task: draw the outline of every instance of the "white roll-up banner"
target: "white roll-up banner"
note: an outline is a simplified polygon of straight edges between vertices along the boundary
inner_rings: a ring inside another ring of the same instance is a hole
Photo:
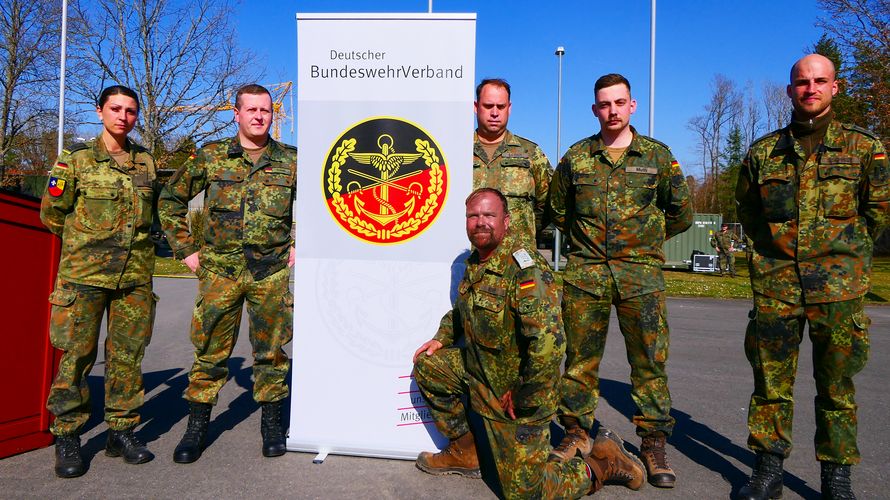
[[[294,332],[292,351],[291,410],[287,450],[412,459],[421,451],[441,447],[446,441],[438,432],[412,377],[413,351],[434,335],[441,317],[451,306],[469,247],[464,230],[465,200],[471,189],[475,38],[475,14],[297,14],[298,60],[298,173],[296,207],[296,262],[294,270]]]

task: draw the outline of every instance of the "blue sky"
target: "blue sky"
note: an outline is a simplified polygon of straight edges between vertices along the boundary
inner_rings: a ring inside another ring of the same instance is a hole
[[[591,111],[593,82],[601,75],[617,71],[630,79],[639,106],[631,122],[640,132],[648,135],[650,2],[646,0],[544,2],[489,0],[434,0],[433,12],[477,12],[476,78],[498,76],[506,78],[513,87],[513,105],[509,129],[538,143],[554,164],[559,160],[556,150],[557,67],[556,46],[564,46],[561,154],[573,143],[599,130]],[[700,175],[694,135],[685,125],[693,115],[700,114],[710,95],[710,84],[715,73],[720,73],[743,85],[750,80],[758,90],[765,81],[787,84],[789,67],[816,42],[822,33],[814,24],[820,12],[815,0],[755,0],[731,2],[718,0],[661,0],[657,5],[655,138],[669,144],[687,174]],[[257,63],[265,66],[266,82],[296,81],[296,12],[427,12],[428,0],[346,1],[301,0],[297,1],[270,0],[262,2],[246,0],[236,7],[237,35],[241,44],[257,53]],[[283,128],[283,141],[296,142],[294,138]]]

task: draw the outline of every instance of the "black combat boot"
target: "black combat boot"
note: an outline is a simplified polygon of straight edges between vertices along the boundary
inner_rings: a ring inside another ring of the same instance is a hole
[[[81,455],[80,439],[78,435],[60,435],[55,437],[55,474],[61,478],[72,478],[81,476],[87,471]]]
[[[119,430],[109,430],[105,453],[108,457],[116,457],[123,456],[124,461],[129,464],[140,464],[148,462],[152,460],[154,456],[140,440],[135,435],[132,429]]]
[[[283,455],[286,451],[286,446],[284,433],[281,421],[281,401],[261,403],[262,413],[261,419],[262,453],[264,457],[275,457]]]
[[[175,463],[191,463],[197,461],[200,457],[203,451],[209,423],[212,405],[208,403],[203,403],[189,402],[189,409],[190,413],[186,431],[179,443],[175,448],[173,458]]]
[[[851,469],[849,465],[827,462],[821,462],[821,487],[822,499],[827,500],[855,500],[855,496],[852,490],[851,473]]]
[[[779,455],[762,452],[758,452],[756,455],[755,465],[751,476],[746,485],[741,488],[737,496],[737,500],[764,500],[781,498],[783,487],[783,457]]]

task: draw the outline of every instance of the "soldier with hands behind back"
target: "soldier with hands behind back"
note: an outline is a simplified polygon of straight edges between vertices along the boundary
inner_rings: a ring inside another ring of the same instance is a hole
[[[813,347],[816,422],[815,453],[821,464],[821,486],[823,499],[853,498],[850,466],[859,462],[854,377],[865,365],[869,350],[868,319],[863,308],[863,296],[868,292],[872,254],[875,239],[890,221],[890,168],[881,141],[869,131],[836,121],[830,104],[839,87],[831,60],[813,53],[794,63],[787,89],[793,108],[791,124],[754,141],[743,163],[736,190],[739,217],[748,236],[754,242],[751,266],[754,303],[745,337],[745,351],[753,370],[754,387],[748,411],[749,446],[757,455],[751,479],[739,492],[738,499],[778,498],[782,492],[783,459],[791,453],[793,390],[799,347],[806,324]]]
[[[601,125],[600,132],[571,146],[560,162],[551,181],[548,208],[555,225],[566,235],[571,244],[564,276],[562,310],[567,340],[566,370],[561,380],[559,418],[567,434],[551,455],[551,460],[564,461],[590,453],[592,441],[587,431],[594,425],[594,413],[599,397],[599,366],[605,348],[611,305],[615,306],[631,369],[632,398],[638,409],[633,421],[642,440],[640,450],[651,485],[673,488],[676,477],[666,458],[666,440],[674,428],[666,370],[669,342],[662,265],[664,261],[663,245],[665,240],[688,229],[693,220],[686,179],[667,145],[639,134],[628,122],[636,107],[627,79],[616,73],[600,77],[594,85],[595,100],[592,110]]]
[[[501,191],[508,201],[508,208],[512,223],[510,237],[516,239],[531,251],[536,250],[536,236],[545,226],[544,214],[549,183],[552,173],[550,162],[536,143],[512,133],[507,127],[512,106],[510,85],[503,79],[483,79],[476,89],[476,100],[473,104],[477,119],[477,128],[474,135],[473,188],[489,187]]]

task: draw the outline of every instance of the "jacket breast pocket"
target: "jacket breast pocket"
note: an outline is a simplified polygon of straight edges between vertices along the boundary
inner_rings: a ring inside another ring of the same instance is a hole
[[[760,192],[765,220],[769,222],[784,222],[792,219],[796,216],[797,206],[797,199],[796,186],[794,182],[794,169],[792,165],[779,165],[775,168],[761,170],[759,174],[758,187]]]
[[[490,349],[501,349],[504,343],[503,318],[506,299],[506,289],[494,290],[490,293],[486,291],[478,290],[475,295],[473,315],[474,316],[473,337],[478,344]]]
[[[848,218],[856,216],[858,212],[858,188],[861,169],[857,158],[851,158],[843,163],[828,163],[819,165],[818,170],[822,206],[825,216],[831,218]]]
[[[242,185],[245,177],[240,173],[225,171],[221,171],[216,173],[212,176],[207,190],[205,204],[211,212],[218,211],[240,211],[242,196]]]
[[[121,211],[119,205],[119,200],[121,195],[119,187],[113,186],[106,186],[86,185],[81,188],[79,204],[79,221],[85,227],[92,230],[105,231],[113,229],[118,225]]]
[[[281,175],[272,175],[263,179],[263,189],[259,196],[258,203],[260,209],[267,215],[277,218],[286,218],[289,214],[291,207],[290,202],[292,198],[294,185],[289,176]]]
[[[625,185],[627,189],[628,202],[631,206],[642,207],[647,206],[654,203],[658,178],[657,174],[651,173],[641,173],[627,172],[625,175]]]
[[[575,210],[579,215],[590,216],[596,216],[602,201],[602,180],[594,174],[580,173],[573,174],[573,183],[575,188],[574,201]]]
[[[500,162],[502,178],[499,188],[506,197],[511,198],[533,199],[535,194],[534,185],[534,179],[531,170],[531,165],[528,158],[505,158]]]

